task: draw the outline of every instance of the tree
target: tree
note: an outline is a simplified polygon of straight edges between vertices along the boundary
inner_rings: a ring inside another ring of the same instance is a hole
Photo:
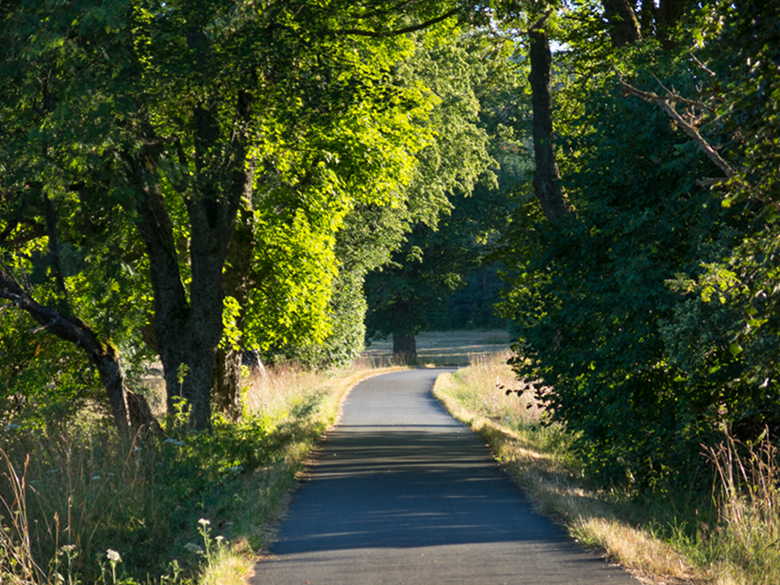
[[[518,96],[514,71],[507,67],[508,59],[502,43],[492,44],[485,37],[473,36],[462,41],[468,58],[480,55],[480,62],[466,61],[473,70],[469,91],[478,117],[474,122],[485,136],[482,148],[491,156],[490,169],[482,175],[482,181],[454,189],[449,195],[450,208],[433,224],[417,224],[409,235],[401,248],[394,253],[390,263],[367,278],[366,288],[369,304],[367,326],[369,336],[393,335],[394,357],[399,361],[412,364],[416,359],[415,335],[428,328],[428,315],[443,308],[450,292],[463,285],[469,272],[477,267],[492,235],[504,226],[514,190],[523,171],[518,154],[525,149],[518,145],[517,126],[524,106]],[[465,141],[457,135],[459,119],[451,115],[445,127],[447,136],[461,144]],[[457,157],[445,155],[436,158],[464,161],[464,154]],[[437,174],[442,174],[438,167],[427,166]],[[452,56],[445,56],[448,62],[456,62]]]
[[[497,3],[495,11],[491,11],[491,15],[500,22],[505,31],[509,31],[508,36],[522,48],[521,38],[527,37],[528,54],[530,66],[528,76],[531,88],[533,115],[533,142],[535,165],[533,186],[535,193],[540,202],[546,216],[552,221],[565,214],[568,210],[561,186],[561,181],[555,151],[556,142],[553,127],[553,109],[551,88],[552,58],[550,47],[549,29],[555,6],[555,2],[523,2],[508,1]]]
[[[718,441],[725,426],[742,438],[754,440],[765,426],[777,420],[777,393],[771,361],[776,357],[776,330],[765,312],[770,280],[761,265],[774,256],[767,240],[773,215],[768,209],[775,172],[755,172],[756,165],[774,164],[773,133],[752,120],[772,118],[776,107],[767,92],[776,75],[758,67],[746,75],[747,61],[770,62],[777,21],[754,5],[705,7],[685,16],[681,3],[670,4],[653,24],[643,17],[641,40],[615,43],[614,30],[586,10],[568,19],[577,26],[560,28],[567,48],[555,57],[561,72],[558,95],[562,180],[574,211],[553,226],[543,220],[540,207],[529,203],[515,219],[518,228],[506,237],[506,264],[519,267],[510,273],[504,314],[515,322],[519,335],[514,366],[520,376],[541,381],[540,397],[547,403],[550,417],[576,433],[578,451],[601,481],[643,488],[668,487],[679,481],[695,485],[705,477],[700,445]],[[743,53],[728,50],[738,39],[753,38]],[[744,155],[748,151],[762,154],[750,162]]]
[[[120,431],[126,432],[131,428],[137,429],[147,426],[156,430],[159,428],[145,400],[140,396],[132,392],[126,387],[124,374],[115,347],[100,341],[95,331],[78,318],[64,315],[55,309],[36,302],[13,277],[10,273],[3,269],[0,273],[0,297],[5,298],[27,313],[41,325],[42,329],[82,349],[90,361],[96,368],[111,405],[115,424]]]
[[[260,12],[207,1],[178,2],[99,5],[13,5],[3,14],[4,108],[14,112],[14,144],[3,161],[18,170],[9,188],[24,191],[39,180],[44,192],[55,188],[68,195],[81,188],[122,206],[121,219],[134,223],[145,250],[144,260],[153,294],[155,345],[164,366],[169,408],[182,397],[194,428],[208,427],[217,348],[223,339],[225,319],[234,322],[241,308],[236,297],[226,297],[222,279],[240,208],[248,224],[256,222],[272,237],[293,228],[324,244],[333,239],[322,227],[330,222],[336,228],[354,199],[390,201],[394,194],[377,179],[360,188],[358,168],[382,169],[392,181],[405,182],[414,149],[407,138],[388,151],[371,149],[391,143],[389,136],[400,128],[414,128],[413,119],[425,115],[427,98],[416,88],[398,92],[384,83],[386,69],[404,53],[407,42],[398,32],[417,29],[455,13],[424,2],[414,12],[397,13],[395,6],[378,3],[369,11],[382,16],[379,26],[370,26],[365,8],[337,3],[279,2]],[[306,241],[287,238],[265,244],[287,263],[268,282],[287,282],[284,270],[304,274],[288,262]],[[289,304],[275,325],[289,328],[292,314],[306,308],[306,301]],[[240,275],[228,279],[235,292],[249,282]],[[255,316],[247,329],[256,337],[262,320]],[[266,203],[266,218],[251,213]],[[379,122],[372,126],[369,114],[378,114]],[[325,262],[325,275],[334,273]],[[326,133],[338,129],[333,140]]]
[[[0,295],[20,307],[41,325],[39,333],[44,331],[74,343],[97,368],[113,412],[115,423],[121,429],[152,422],[149,410],[141,398],[126,389],[124,372],[116,344],[124,345],[140,309],[132,301],[142,302],[143,290],[119,294],[118,288],[137,281],[128,265],[138,249],[127,237],[127,224],[109,227],[110,216],[118,211],[116,201],[107,196],[99,172],[111,172],[99,148],[89,149],[89,141],[104,133],[107,140],[118,137],[103,125],[101,104],[91,100],[91,93],[100,94],[108,69],[103,59],[69,80],[68,100],[62,94],[67,83],[62,74],[69,66],[90,61],[90,45],[114,48],[115,33],[94,6],[85,6],[79,21],[70,8],[62,6],[35,6],[41,12],[29,14],[20,5],[5,5],[0,35],[4,70],[0,108],[5,130],[0,165],[2,204],[2,269],[0,273]],[[100,255],[106,263],[94,261]]]
[[[720,406],[733,434],[745,440],[754,440],[768,429],[774,436],[780,428],[780,388],[777,368],[780,351],[777,315],[777,207],[780,152],[777,138],[778,100],[778,73],[774,65],[780,57],[777,41],[780,36],[780,20],[776,13],[761,3],[748,1],[732,4],[723,2],[701,12],[695,33],[695,69],[707,78],[686,102],[665,88],[660,89],[663,109],[670,117],[679,107],[684,129],[719,170],[699,180],[710,187],[715,199],[727,213],[743,218],[742,226],[724,245],[718,258],[700,265],[699,270],[679,273],[673,285],[692,310],[706,316],[696,325],[681,310],[669,324],[670,355],[692,381],[721,376],[723,391]],[[692,116],[693,110],[703,107],[703,116]]]
[[[603,0],[604,9],[603,14],[609,24],[609,29],[612,45],[617,48],[634,43],[641,40],[641,35],[639,23],[636,16],[634,8],[628,0]]]

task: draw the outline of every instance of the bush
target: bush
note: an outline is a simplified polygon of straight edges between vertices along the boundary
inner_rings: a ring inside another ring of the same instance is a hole
[[[746,386],[725,383],[739,376],[740,363],[729,350],[729,331],[722,326],[734,318],[734,307],[706,307],[672,283],[682,275],[699,278],[707,263],[716,262],[732,248],[751,216],[724,207],[697,179],[719,173],[684,133],[675,130],[664,113],[653,104],[622,95],[612,72],[593,78],[582,97],[582,116],[565,146],[578,156],[566,162],[565,184],[575,211],[553,225],[543,219],[536,203],[528,203],[516,217],[515,230],[505,238],[505,265],[519,267],[505,276],[512,286],[503,304],[503,315],[513,321],[518,338],[514,368],[521,378],[537,380],[552,390],[543,398],[553,420],[562,423],[577,437],[576,450],[601,485],[619,484],[643,489],[704,480],[700,443],[712,444],[721,437],[722,425],[745,411],[748,398]],[[685,95],[697,93],[687,70],[667,52],[648,44],[625,57],[624,67],[637,73],[636,84],[656,83],[649,70]]]

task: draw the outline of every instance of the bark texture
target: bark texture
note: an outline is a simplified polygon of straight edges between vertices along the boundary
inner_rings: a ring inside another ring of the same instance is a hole
[[[215,217],[211,217],[206,208],[211,206],[204,201],[191,201],[188,206],[191,222],[192,242],[190,252],[192,275],[189,301],[183,285],[174,241],[172,225],[165,206],[159,183],[144,181],[143,196],[136,205],[140,216],[138,229],[145,243],[150,263],[150,272],[154,294],[154,333],[163,367],[166,384],[168,409],[171,413],[179,398],[184,398],[191,427],[198,429],[208,428],[210,421],[210,392],[214,374],[217,348],[222,334],[223,295],[221,277],[227,249],[227,236],[232,230],[230,210],[213,203]],[[144,173],[142,165],[136,165],[136,175]]]
[[[545,216],[552,221],[567,213],[568,209],[564,200],[554,149],[554,139],[552,118],[551,71],[552,60],[547,32],[541,29],[529,31],[530,43],[530,57],[531,71],[529,77],[532,93],[534,154],[536,167],[533,181],[535,193],[539,200]]]
[[[223,285],[225,294],[234,298],[242,309],[242,313],[238,316],[236,325],[241,332],[244,324],[243,308],[247,306],[249,289],[254,284],[252,265],[256,236],[255,216],[252,209],[251,196],[251,186],[253,181],[254,165],[250,165],[242,201],[229,247],[226,265],[223,274]],[[221,348],[217,351],[215,374],[211,395],[213,407],[222,412],[232,419],[237,420],[242,412],[241,397],[241,375],[242,353],[234,348]]]
[[[213,385],[211,391],[211,402],[213,410],[223,413],[231,420],[236,421],[240,418],[242,410],[241,395],[241,377],[242,353],[232,348],[219,348],[217,351]]]
[[[179,398],[183,398],[190,426],[195,429],[209,428],[211,416],[211,391],[215,378],[218,348],[223,332],[223,270],[234,231],[236,215],[244,195],[251,190],[252,174],[245,169],[246,153],[245,134],[236,130],[229,138],[221,134],[215,107],[202,103],[194,112],[192,129],[195,147],[194,160],[189,162],[180,148],[180,163],[186,165],[193,161],[195,172],[191,181],[173,186],[181,193],[187,212],[191,237],[189,255],[191,278],[188,298],[180,271],[172,223],[166,207],[158,175],[162,154],[160,149],[148,146],[143,152],[126,155],[132,180],[139,195],[135,207],[140,219],[137,227],[146,247],[154,296],[154,335],[164,369],[169,413],[173,410]],[[251,105],[248,95],[239,93],[236,102],[236,127],[247,123]],[[147,144],[160,143],[149,128]]]
[[[641,36],[639,24],[633,6],[626,0],[603,0],[604,10],[604,15],[609,24],[610,35],[613,47],[621,47],[641,40]]]

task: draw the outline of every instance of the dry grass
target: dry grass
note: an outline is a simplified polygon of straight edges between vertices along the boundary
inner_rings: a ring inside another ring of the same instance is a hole
[[[188,584],[202,559],[193,547],[207,548],[193,534],[199,518],[209,521],[214,530],[211,537],[227,544],[209,556],[196,580],[204,583],[239,584],[252,565],[256,555],[273,537],[274,529],[313,447],[338,417],[341,402],[351,387],[365,377],[382,372],[362,366],[338,373],[313,374],[290,367],[273,369],[245,379],[245,420],[229,429],[216,426],[213,434],[149,443],[127,443],[111,433],[74,429],[70,436],[42,437],[16,445],[13,458],[0,459],[0,583],[51,584],[65,582],[132,584],[140,580],[147,583]],[[231,471],[233,453],[222,452],[225,445],[233,445],[241,433],[249,433],[236,448],[249,445],[264,452],[262,466],[243,473]],[[161,546],[177,561],[167,568],[157,566],[149,576],[136,559],[153,558]],[[119,550],[124,560],[109,568],[105,549]],[[200,476],[203,463],[217,477],[213,485]],[[166,486],[156,485],[160,469],[165,469]],[[33,463],[24,465],[25,451]],[[135,575],[127,576],[125,562]]]
[[[542,425],[542,411],[529,387],[516,381],[505,361],[510,354],[497,344],[487,350],[469,354],[471,366],[439,378],[434,393],[456,417],[470,425],[490,445],[499,460],[535,502],[538,509],[565,525],[571,536],[586,546],[597,548],[648,583],[706,583],[716,585],[777,585],[780,581],[780,510],[778,452],[767,436],[757,445],[742,445],[730,439],[707,453],[721,480],[715,491],[720,516],[716,526],[703,526],[693,538],[682,533],[661,539],[653,527],[653,512],[669,504],[659,499],[640,511],[634,503],[610,493],[590,489],[583,479],[583,468],[568,452],[569,437],[559,428]],[[102,444],[98,459],[89,441],[81,443],[62,437],[42,453],[47,478],[29,473],[23,457],[14,464],[7,457],[4,461],[0,535],[0,570],[13,564],[14,572],[0,571],[0,582],[38,584],[59,582],[56,573],[78,577],[73,571],[85,554],[70,544],[88,548],[98,524],[111,517],[111,505],[129,506],[140,520],[148,513],[164,516],[165,504],[145,497],[151,486],[144,480],[135,445]],[[261,418],[275,456],[266,465],[239,477],[224,498],[201,511],[231,542],[209,558],[197,582],[230,585],[243,583],[259,552],[270,542],[314,446],[337,420],[342,402],[351,387],[367,377],[397,368],[375,369],[376,356],[369,356],[350,370],[337,373],[312,373],[289,367],[268,370],[245,379],[246,418]],[[174,571],[160,581],[171,584],[191,582]],[[31,530],[29,513],[32,508],[46,524]],[[38,540],[44,532],[53,535],[53,544],[42,547]],[[101,583],[114,582],[112,572],[104,570],[98,577]],[[469,332],[467,347],[474,348],[474,332]],[[152,458],[143,465],[156,466],[160,460]],[[695,527],[696,518],[679,520]],[[52,558],[35,554],[45,548]],[[108,485],[122,485],[121,495]],[[169,542],[168,546],[182,548],[183,543]],[[118,584],[136,582],[120,578]],[[62,463],[51,465],[61,455]]]
[[[433,392],[455,417],[469,425],[488,443],[501,463],[530,497],[539,511],[551,516],[565,526],[571,536],[585,546],[601,549],[607,558],[624,566],[643,581],[651,583],[674,583],[703,581],[706,576],[696,571],[683,555],[645,530],[621,519],[621,514],[608,495],[588,488],[582,480],[583,469],[567,452],[568,437],[560,428],[541,425],[542,412],[530,388],[517,381],[506,363],[507,354],[487,357],[481,356],[473,360],[471,366],[454,374],[440,377]],[[506,396],[505,389],[524,390],[519,397],[514,393]]]
[[[251,375],[245,376],[243,381],[245,393],[243,397],[245,410],[248,414],[257,414],[261,413],[272,420],[283,420],[289,413],[290,408],[318,391],[322,385],[323,381],[322,375],[314,371],[301,370],[293,364],[279,367],[270,367],[256,371]]]
[[[707,456],[716,468],[720,482],[718,500],[721,522],[718,530],[710,536],[710,546],[718,551],[718,557],[712,568],[718,584],[746,583],[752,585],[777,585],[780,581],[780,481],[780,454],[767,433],[758,444],[742,444],[729,437],[717,447],[708,449]]]
[[[400,368],[373,368],[362,360],[348,370],[332,373],[304,371],[291,366],[269,368],[246,379],[245,407],[248,416],[259,415],[267,418],[278,439],[278,457],[275,464],[250,474],[244,478],[242,487],[243,505],[223,518],[231,523],[231,546],[209,565],[199,582],[203,584],[238,585],[245,583],[259,554],[274,540],[282,518],[291,500],[291,495],[305,471],[305,466],[315,446],[338,420],[343,400],[355,385],[366,378]]]

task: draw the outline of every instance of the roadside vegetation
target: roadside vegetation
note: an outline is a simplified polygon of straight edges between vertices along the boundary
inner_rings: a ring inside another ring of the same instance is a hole
[[[321,373],[347,367],[362,354],[367,337],[390,336],[393,347],[375,359],[403,364],[464,363],[462,354],[417,346],[416,337],[425,330],[508,326],[512,340],[512,370],[502,369],[504,398],[464,403],[485,419],[483,433],[519,443],[520,453],[499,456],[540,470],[546,496],[579,540],[612,549],[619,540],[646,554],[653,534],[671,568],[636,569],[672,578],[777,584],[780,543],[775,512],[780,403],[780,15],[772,4],[756,0],[403,1],[269,0],[260,11],[252,1],[186,0],[0,2],[0,443],[3,449],[0,568],[18,582],[188,580],[228,550],[255,550],[263,535],[218,522],[223,512],[273,500],[328,419],[325,386],[294,384],[278,403],[246,384],[242,363],[295,364]],[[621,510],[622,534],[599,515],[567,511],[563,501]],[[521,425],[509,405],[522,388],[513,379],[539,381]],[[160,365],[159,393],[144,391],[151,363]],[[270,368],[263,384],[284,374]]]
[[[607,489],[588,478],[588,470],[572,451],[573,437],[557,423],[549,423],[533,386],[517,380],[507,361],[510,352],[473,355],[470,367],[440,377],[433,392],[454,416],[468,425],[486,441],[503,467],[530,496],[539,511],[560,521],[576,542],[605,551],[607,558],[619,563],[648,583],[704,583],[716,585],[770,585],[780,582],[780,534],[778,450],[767,437],[745,446],[728,437],[720,444],[700,454],[713,479],[708,490],[695,493],[687,490],[642,492],[617,487]]]
[[[312,447],[336,419],[342,397],[359,380],[385,370],[358,365],[333,374],[312,373],[289,366],[257,371],[245,377],[245,412],[239,424],[217,418],[210,433],[186,430],[174,416],[165,420],[165,436],[124,438],[99,418],[84,413],[71,428],[54,433],[10,427],[0,430],[2,449],[0,453],[0,583],[48,585],[60,584],[211,583],[225,585],[241,583],[272,530]]]

